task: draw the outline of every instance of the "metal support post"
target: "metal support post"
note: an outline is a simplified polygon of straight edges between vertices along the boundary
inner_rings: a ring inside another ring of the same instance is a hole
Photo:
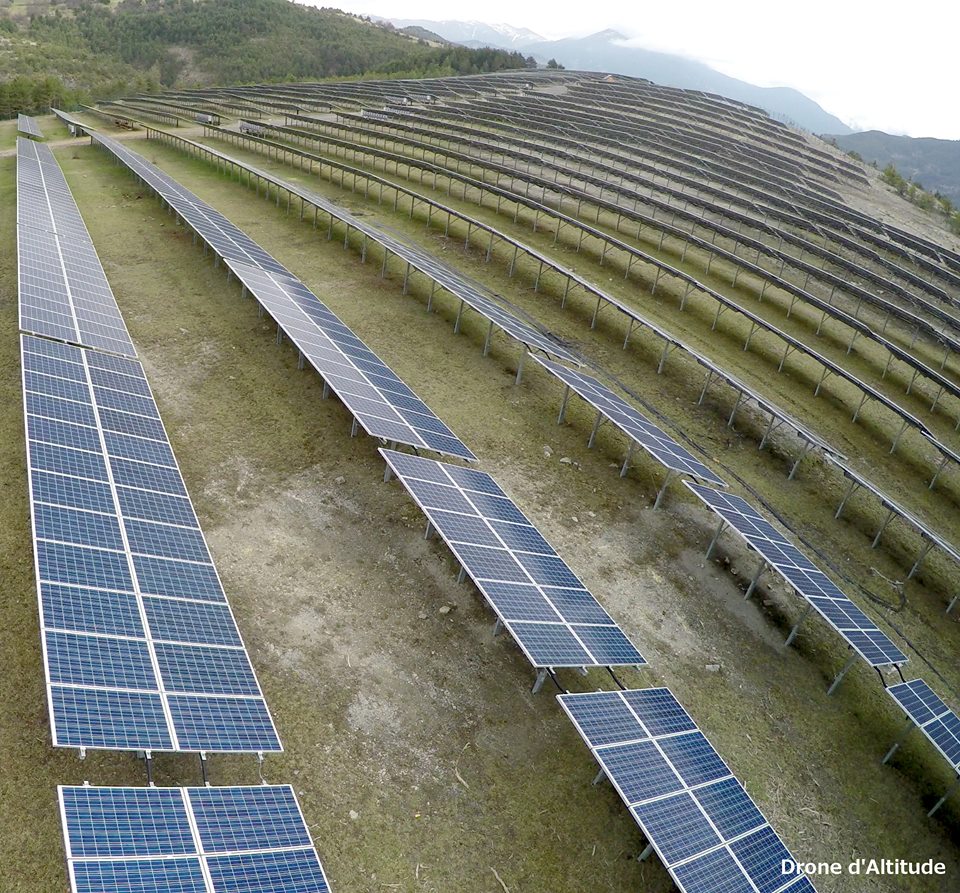
[[[709,560],[721,534],[726,526],[726,520],[721,520],[705,554],[705,560]]]
[[[960,787],[960,775],[954,783],[927,814],[928,818],[933,816],[937,811],[957,788]]]
[[[881,761],[881,765],[886,764],[903,743],[915,726],[913,720],[908,720],[904,730],[891,746]]]
[[[588,441],[588,449],[592,448],[595,442],[596,435],[601,424],[602,424],[604,417],[602,412],[598,411],[597,416]]]
[[[659,508],[667,488],[675,473],[672,469],[669,469],[665,478],[659,490],[653,506],[655,510]]]
[[[882,535],[888,525],[895,515],[894,511],[889,511],[887,516],[877,533],[871,545],[871,548],[876,548],[880,541]]]
[[[532,689],[532,694],[537,694],[541,689],[548,675],[548,670],[545,668],[541,668],[538,672],[535,682]]]
[[[631,440],[623,463],[620,470],[619,476],[622,478],[626,476],[629,466],[630,460],[632,457],[636,445],[635,441]]]
[[[848,659],[845,665],[837,675],[830,686],[827,691],[828,696],[832,695],[858,658],[858,654],[854,651]]]
[[[562,424],[564,420],[569,398],[571,391],[570,386],[566,384],[560,410],[557,421],[558,425]]]
[[[522,346],[515,380],[515,385],[517,385],[521,382],[524,362],[527,353],[526,348]]]
[[[934,547],[935,543],[931,541],[925,544],[920,554],[914,563],[909,572],[906,579],[911,579],[919,569],[924,559]]]
[[[784,647],[789,647],[795,639],[801,625],[812,609],[812,605],[808,604],[806,608],[791,630],[785,642]]]
[[[749,599],[757,585],[766,567],[766,560],[762,558],[744,596],[745,600]]]

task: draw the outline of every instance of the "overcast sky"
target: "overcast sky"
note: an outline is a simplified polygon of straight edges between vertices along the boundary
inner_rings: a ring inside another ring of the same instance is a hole
[[[349,12],[393,18],[468,19],[526,27],[548,38],[587,34],[612,27],[649,49],[683,54],[706,63],[724,73],[761,86],[793,86],[857,129],[880,129],[892,133],[960,139],[960,5],[954,0],[915,0],[893,6],[862,0],[726,0],[677,0],[656,3],[618,0],[594,0],[588,3],[488,0],[474,7],[434,0],[308,0],[313,5],[335,5]]]

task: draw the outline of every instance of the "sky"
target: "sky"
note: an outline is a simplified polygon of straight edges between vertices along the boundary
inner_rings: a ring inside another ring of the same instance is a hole
[[[352,13],[397,18],[476,20],[528,28],[549,39],[584,35],[612,27],[644,48],[679,54],[702,61],[721,72],[761,86],[788,86],[798,89],[856,129],[877,129],[899,134],[960,140],[960,5],[954,0],[914,0],[891,7],[863,0],[678,0],[651,3],[640,0],[591,0],[590,4],[535,0],[487,0],[473,8],[436,0],[305,0],[313,5],[331,5]]]

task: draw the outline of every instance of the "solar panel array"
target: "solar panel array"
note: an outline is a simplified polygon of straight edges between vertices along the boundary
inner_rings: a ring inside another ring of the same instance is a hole
[[[854,648],[871,667],[904,664],[909,659],[825,574],[745,500],[733,494],[723,493],[708,487],[685,481],[685,485],[723,520],[738,532],[791,586],[802,597]]]
[[[794,859],[743,787],[668,688],[558,695],[559,701],[682,893],[810,893],[815,889],[807,878],[782,872],[782,861]]]
[[[300,198],[352,229],[379,244],[413,268],[422,272],[458,299],[530,349],[536,349],[579,365],[579,358],[549,333],[522,319],[502,305],[491,291],[431,254],[387,231],[379,228],[348,212],[341,206],[298,184],[284,180],[276,175],[237,159],[208,145],[197,143],[185,138],[162,133],[163,137],[175,140],[175,144],[191,147],[239,168]],[[103,144],[113,150],[106,139],[99,139]],[[245,122],[248,126],[260,128],[258,124]],[[231,131],[218,131],[227,135]]]
[[[18,114],[17,128],[18,132],[25,135],[42,139],[43,135],[36,121],[33,117],[22,114]]]
[[[369,434],[376,437],[472,460],[475,456],[410,388],[294,275],[226,218],[133,151],[105,137],[95,134],[93,138],[104,145],[163,197],[226,262],[231,269],[272,316]]]
[[[31,333],[133,357],[136,353],[89,235],[61,171],[48,146],[19,138],[17,169],[17,201],[20,329]]]
[[[295,277],[228,259],[227,264],[246,288],[251,291],[324,380],[337,394],[367,433],[387,441],[395,441],[473,461],[476,457],[456,436],[397,375]]]
[[[147,893],[328,893],[329,886],[292,787],[259,785],[238,787],[151,788],[60,786],[58,790],[72,893],[105,893],[109,891]]]
[[[213,563],[141,365],[133,360],[24,335],[21,347],[32,521],[48,693],[55,746],[91,748],[199,751],[278,751],[279,740]]]
[[[533,357],[545,368],[622,430],[635,442],[668,469],[701,481],[707,481],[726,487],[726,483],[703,463],[612,390],[597,379],[581,371],[572,369],[545,358]]]
[[[955,772],[960,773],[960,719],[921,678],[912,681],[899,683],[888,687],[887,692],[937,749]]]
[[[558,554],[488,473],[383,449],[381,454],[493,608],[531,663],[538,668],[630,665],[644,665],[645,659]]]

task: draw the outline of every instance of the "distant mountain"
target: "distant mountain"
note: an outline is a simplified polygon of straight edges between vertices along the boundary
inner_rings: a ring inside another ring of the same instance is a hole
[[[516,50],[520,50],[529,44],[545,41],[543,37],[526,28],[516,28],[507,24],[491,24],[475,21],[436,21],[409,19],[389,19],[397,28],[417,27],[434,32],[449,41],[470,46],[486,46]]]
[[[586,37],[549,41],[538,39],[530,31],[502,25],[490,26],[475,22],[441,22],[419,21],[418,24],[452,41],[477,46],[486,41],[487,45],[518,50],[543,62],[553,58],[569,69],[606,72],[644,78],[663,85],[715,93],[762,108],[778,119],[816,133],[849,134],[853,132],[843,121],[827,112],[813,100],[793,88],[764,88],[725,75],[702,63],[676,55],[653,51],[626,44],[626,38],[614,30],[605,30]]]
[[[844,151],[855,151],[867,162],[875,161],[881,169],[892,163],[901,175],[918,183],[931,192],[939,192],[960,206],[960,141],[892,135],[874,130],[859,133],[829,136]]]

